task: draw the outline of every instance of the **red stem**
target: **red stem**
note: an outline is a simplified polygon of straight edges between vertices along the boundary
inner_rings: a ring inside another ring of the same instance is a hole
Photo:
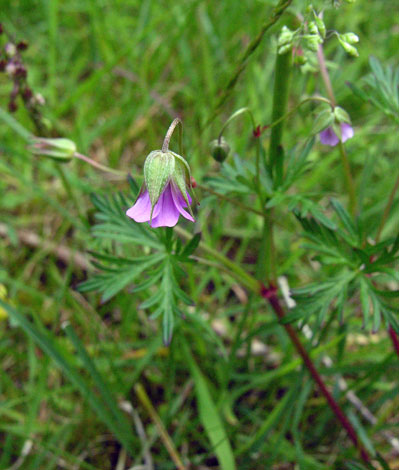
[[[343,411],[330,393],[312,361],[291,324],[283,323],[285,329],[297,351],[302,358],[305,365],[314,379],[335,415],[347,432],[350,438],[353,442],[355,446],[359,451],[363,462],[370,463],[370,456],[359,440],[355,430]],[[270,304],[279,319],[283,320],[286,316],[277,296],[277,289],[274,285],[270,284],[268,288],[262,284],[261,289],[261,294]],[[396,335],[395,338],[397,342]]]
[[[397,334],[393,328],[392,327],[390,325],[388,330],[392,341],[394,349],[399,357],[399,340]]]

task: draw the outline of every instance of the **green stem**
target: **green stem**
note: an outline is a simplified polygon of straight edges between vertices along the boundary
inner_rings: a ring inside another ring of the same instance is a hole
[[[348,191],[349,199],[349,209],[353,217],[356,213],[357,208],[356,191],[348,157],[344,145],[340,140],[339,144],[339,149],[344,170],[345,177]]]
[[[169,150],[169,146],[172,135],[176,127],[179,125],[179,151],[182,152],[182,133],[183,127],[182,122],[179,118],[175,118],[170,125],[167,132],[163,142],[162,149],[163,154]]]
[[[269,165],[270,171],[275,177],[275,182],[279,185],[283,179],[284,156],[281,144],[282,136],[284,128],[284,119],[281,118],[285,117],[288,100],[288,92],[290,84],[292,66],[292,51],[290,50],[284,54],[277,54],[276,60],[275,77],[273,99],[272,122],[280,121],[273,126],[270,138],[269,157]]]
[[[258,34],[249,44],[239,60],[236,68],[226,85],[220,98],[216,105],[215,109],[211,116],[206,123],[205,127],[209,125],[221,111],[226,102],[231,95],[238,80],[245,69],[249,59],[259,46],[265,34],[279,19],[287,8],[289,7],[293,0],[279,0],[273,11],[270,19],[263,24],[261,29]]]
[[[349,209],[353,216],[356,214],[357,206],[356,197],[356,193],[354,181],[351,170],[349,161],[344,147],[340,139],[339,146],[339,150],[341,155],[341,159],[344,169],[345,177],[348,189],[349,201]],[[331,82],[326,65],[325,59],[321,43],[318,48],[317,55],[321,74],[326,90],[331,102],[333,109],[336,105],[336,102]]]
[[[286,115],[291,72],[292,51],[285,54],[277,54],[276,59],[275,81],[274,86],[272,117],[272,123],[277,122],[272,128],[271,133],[269,151],[269,171],[274,177],[273,179],[276,187],[283,180],[284,156],[281,143],[284,126],[284,118]],[[262,232],[261,245],[259,250],[256,271],[256,275],[257,279],[274,284],[276,279],[275,252],[273,233],[273,209],[268,209],[266,213]]]
[[[386,206],[384,210],[380,224],[377,233],[375,240],[376,243],[378,243],[380,239],[381,234],[387,220],[392,207],[395,195],[399,187],[399,174],[398,176],[391,192]]]
[[[332,106],[335,107],[336,103],[336,102],[332,86],[326,65],[325,59],[322,46],[321,43],[318,48],[317,54],[320,70],[325,87],[328,95],[331,101]]]
[[[126,172],[113,169],[109,167],[103,165],[95,161],[84,155],[77,152],[75,152],[73,156],[83,161],[100,170],[106,172],[125,178],[127,174]]]
[[[249,115],[252,125],[254,131],[256,127],[256,125],[252,111],[247,107],[243,107],[245,108],[241,108],[233,113],[226,121],[222,127],[218,137],[219,143],[223,134],[223,133],[229,124],[238,117],[243,114],[246,113]]]

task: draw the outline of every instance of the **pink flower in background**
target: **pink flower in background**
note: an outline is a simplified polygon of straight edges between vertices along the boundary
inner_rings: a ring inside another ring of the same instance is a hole
[[[340,139],[334,131],[333,127],[329,126],[324,130],[320,133],[320,140],[322,144],[331,146],[335,146],[339,143]],[[343,143],[354,136],[354,131],[350,124],[346,123],[340,123],[342,139]]]
[[[172,181],[168,182],[159,198],[152,211],[152,207],[149,194],[146,188],[140,195],[136,202],[131,208],[127,210],[126,215],[137,222],[150,222],[152,212],[152,218],[150,226],[154,228],[163,226],[172,227],[176,225],[179,219],[180,214],[187,219],[193,222],[196,220],[184,209],[188,205],[180,190],[176,187]],[[186,197],[190,205],[192,201],[187,191]]]

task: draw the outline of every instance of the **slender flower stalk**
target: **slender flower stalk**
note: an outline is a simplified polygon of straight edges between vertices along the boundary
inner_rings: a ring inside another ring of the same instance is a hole
[[[342,164],[343,164],[345,177],[348,190],[349,200],[349,207],[352,215],[355,215],[357,208],[356,193],[354,181],[351,170],[350,165],[343,143],[344,139],[344,134],[341,141],[340,138],[338,143]],[[321,43],[318,48],[317,55],[321,74],[325,87],[333,108],[336,106],[336,102],[332,86],[326,65],[326,64],[322,46]],[[349,138],[350,133],[349,129],[344,129],[349,133],[345,135],[346,139]]]
[[[349,198],[349,208],[352,215],[355,215],[357,208],[356,191],[348,157],[344,146],[342,142],[338,142],[341,159],[344,169],[345,177],[347,185]]]

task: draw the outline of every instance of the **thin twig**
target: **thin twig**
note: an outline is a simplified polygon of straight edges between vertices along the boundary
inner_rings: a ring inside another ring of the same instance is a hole
[[[165,447],[174,463],[179,470],[186,470],[186,467],[183,463],[177,451],[175,446],[166,429],[163,423],[151,402],[144,388],[141,384],[137,384],[133,387],[139,400],[146,410],[150,417],[153,422],[157,428]]]
[[[256,50],[260,44],[266,32],[277,22],[284,12],[291,4],[293,0],[280,0],[275,7],[269,20],[265,22],[257,36],[252,40],[239,60],[238,64],[233,74],[224,88],[223,93],[216,105],[213,113],[206,123],[205,127],[211,123],[220,112],[225,103],[231,95],[238,80],[245,69],[248,61],[251,56]]]

